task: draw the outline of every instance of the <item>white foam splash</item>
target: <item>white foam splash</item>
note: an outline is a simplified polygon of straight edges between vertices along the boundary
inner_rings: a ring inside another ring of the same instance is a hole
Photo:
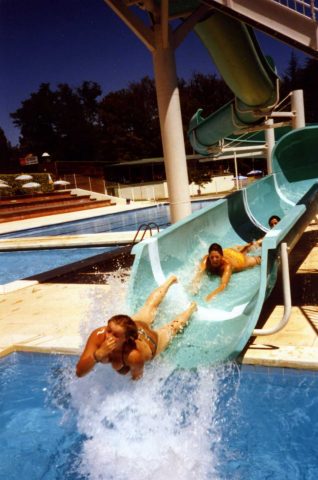
[[[109,365],[98,364],[92,373],[81,379],[73,377],[69,378],[67,387],[71,396],[71,403],[78,413],[78,431],[86,436],[81,454],[80,473],[90,480],[166,480],[171,478],[175,480],[212,479],[217,480],[217,444],[220,437],[219,424],[215,416],[219,387],[220,372],[216,369],[178,370],[164,362],[163,356],[146,365],[144,377],[136,383],[127,376],[122,376],[112,370]],[[120,312],[125,314],[125,298],[127,287],[127,276],[125,272],[119,272],[106,280],[111,284],[110,294],[106,297],[93,299],[91,318],[83,330],[85,341],[90,330],[103,324],[106,318]],[[211,434],[213,438],[214,450],[211,449]]]
[[[81,462],[81,473],[93,480],[107,479],[134,480],[164,480],[171,478],[183,480],[217,478],[214,469],[215,459],[210,449],[211,421],[215,409],[217,393],[217,378],[207,370],[193,371],[177,371],[160,361],[149,365],[142,380],[134,382],[113,372],[108,366],[99,365],[95,372],[80,380],[71,382],[72,402],[78,412],[78,430],[89,438],[85,441]]]

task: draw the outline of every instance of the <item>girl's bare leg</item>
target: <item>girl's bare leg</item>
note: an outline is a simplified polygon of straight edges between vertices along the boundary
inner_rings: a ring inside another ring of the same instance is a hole
[[[153,323],[156,313],[158,307],[164,298],[171,285],[172,285],[178,281],[176,275],[171,275],[162,285],[158,287],[150,294],[145,303],[137,313],[132,316],[133,320],[138,321],[142,321],[150,325]]]
[[[245,262],[245,267],[247,268],[251,268],[257,265],[260,265],[261,263],[261,257],[259,256],[250,256],[246,255]]]
[[[177,333],[181,332],[188,322],[193,312],[197,310],[197,304],[193,301],[186,310],[178,315],[173,321],[166,325],[156,331],[158,335],[158,344],[157,348],[156,355],[158,355],[166,349],[172,339]]]

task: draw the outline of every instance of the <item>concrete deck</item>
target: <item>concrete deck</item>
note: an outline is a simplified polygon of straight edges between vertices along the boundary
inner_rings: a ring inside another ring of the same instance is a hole
[[[140,242],[142,238],[147,238],[158,233],[158,229],[144,230],[142,229],[139,233],[137,230],[133,231],[107,232],[91,234],[67,235],[51,236],[12,238],[0,239],[0,251],[10,251],[35,250],[53,248],[68,248],[94,246],[127,245]]]
[[[292,303],[292,311],[290,319],[286,326],[278,333],[268,336],[253,337],[250,341],[242,356],[242,362],[246,364],[287,367],[318,370],[318,224],[313,222],[306,229],[297,245],[289,256]],[[271,295],[264,305],[259,321],[258,328],[268,329],[278,324],[283,314],[283,295],[281,283],[281,278],[279,278],[276,286]]]
[[[85,322],[91,307],[91,297],[96,295],[106,297],[111,288],[106,284],[99,284],[95,273],[86,269],[85,273],[80,271],[15,291],[3,294],[0,298],[0,357],[15,351],[32,351],[54,353],[78,354],[81,346],[80,326]],[[242,355],[241,361],[246,364],[287,367],[318,370],[318,224],[313,222],[306,230],[290,257],[293,307],[290,321],[282,331],[272,336],[252,338]],[[266,328],[278,322],[283,312],[281,285],[279,281],[263,308],[258,326]],[[89,280],[90,275],[95,278]]]

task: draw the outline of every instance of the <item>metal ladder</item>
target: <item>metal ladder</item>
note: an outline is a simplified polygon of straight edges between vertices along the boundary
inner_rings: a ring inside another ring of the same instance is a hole
[[[133,244],[137,242],[137,239],[139,234],[142,230],[143,229],[142,235],[139,241],[139,242],[143,240],[145,236],[147,231],[149,231],[151,237],[153,234],[153,229],[156,229],[158,234],[160,230],[158,225],[154,222],[149,222],[151,223],[144,223],[139,226],[136,233],[132,243]]]

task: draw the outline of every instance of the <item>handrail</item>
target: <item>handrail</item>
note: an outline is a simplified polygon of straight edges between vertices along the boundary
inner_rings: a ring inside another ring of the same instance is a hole
[[[283,290],[284,302],[284,313],[282,318],[279,323],[275,326],[271,328],[267,329],[254,329],[251,336],[260,336],[271,335],[276,333],[284,328],[288,321],[290,317],[292,304],[291,300],[290,279],[289,273],[288,248],[285,242],[281,244],[282,277]]]
[[[158,234],[160,230],[158,225],[154,222],[149,222],[151,223],[144,223],[139,226],[136,233],[132,243],[136,243],[137,238],[142,228],[144,228],[142,236],[140,240],[138,241],[142,241],[144,238],[147,231],[149,230],[150,236],[152,236],[152,229],[156,227]]]
[[[312,20],[316,21],[316,13],[318,12],[318,8],[315,5],[315,1],[313,0],[294,0],[293,5],[285,4],[287,3],[282,3],[282,0],[274,0],[275,2],[295,11],[300,14],[312,19]]]

